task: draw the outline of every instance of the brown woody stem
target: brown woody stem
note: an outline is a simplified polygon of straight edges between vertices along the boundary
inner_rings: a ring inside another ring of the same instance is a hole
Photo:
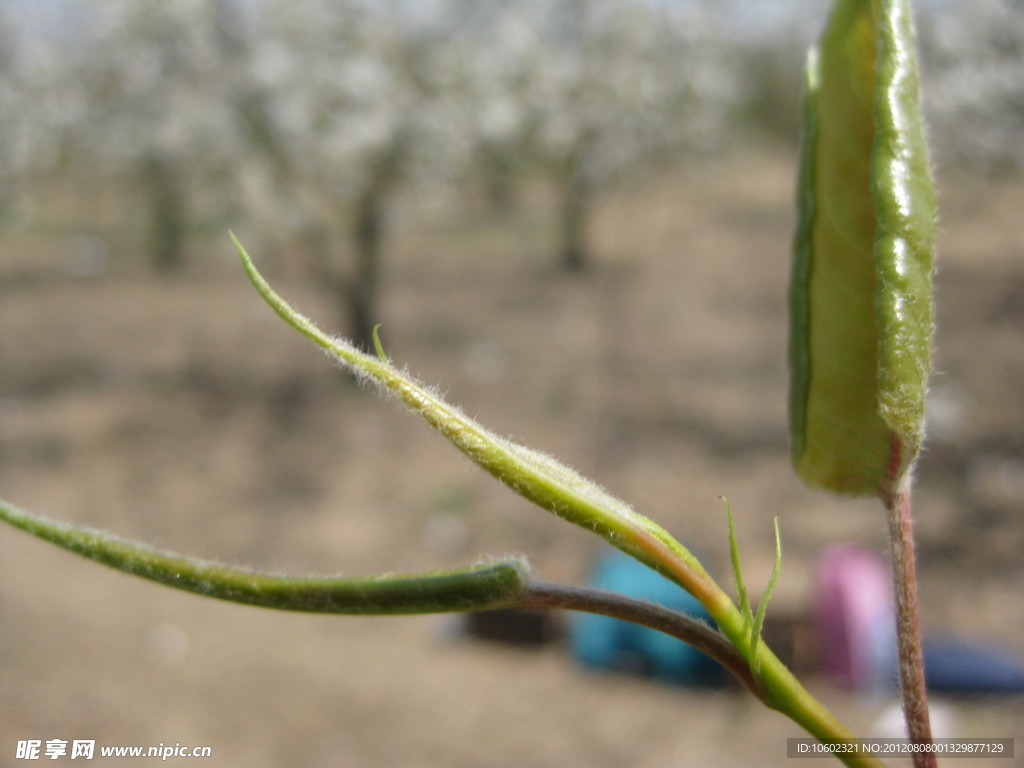
[[[725,636],[700,620],[654,603],[596,589],[558,584],[531,579],[520,598],[520,604],[526,607],[540,607],[564,609],[604,615],[651,628],[682,640],[719,662],[757,697],[763,699],[764,694],[754,679],[748,662]]]
[[[908,736],[914,744],[932,744],[932,736],[924,671],[922,640],[917,597],[917,578],[913,532],[910,484],[908,480],[885,501],[888,513],[888,527],[895,594],[900,686]],[[936,768],[937,762],[933,752],[920,752],[913,755],[913,768]]]

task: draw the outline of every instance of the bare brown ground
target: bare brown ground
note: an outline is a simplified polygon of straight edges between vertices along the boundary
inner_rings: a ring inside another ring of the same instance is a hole
[[[0,243],[0,494],[27,508],[195,555],[277,571],[359,574],[457,565],[487,554],[526,553],[545,577],[579,582],[599,546],[588,536],[519,501],[466,463],[412,417],[341,381],[326,360],[278,322],[251,291],[220,238],[179,279],[159,280],[116,254],[101,277],[74,278],[66,272],[69,240],[28,232]],[[723,581],[729,581],[722,493],[734,503],[750,583],[761,585],[771,568],[771,517],[780,515],[786,558],[773,610],[785,615],[806,609],[813,559],[828,544],[853,540],[884,550],[883,510],[873,502],[839,500],[803,489],[787,466],[785,300],[792,213],[792,158],[739,157],[607,198],[595,223],[597,268],[578,279],[557,274],[546,251],[548,231],[529,207],[500,228],[473,213],[432,223],[411,214],[401,219],[387,273],[384,336],[392,356],[489,425],[569,461],[694,546]],[[137,581],[7,529],[0,531],[0,764],[11,764],[19,738],[96,739],[99,744],[210,744],[212,760],[167,762],[241,767],[389,766],[643,768],[786,765],[785,740],[799,729],[737,692],[697,692],[578,669],[560,646],[532,652],[454,639],[441,617],[364,619],[283,614],[220,603]],[[919,473],[917,512],[925,626],[1022,650],[1024,522],[1024,181],[944,178],[933,430]],[[955,715],[954,736],[1024,738],[1022,699],[941,700]],[[850,695],[812,677],[809,686],[864,736],[888,702]],[[294,270],[271,269],[278,290],[330,328],[336,310]],[[1009,764],[963,760],[958,766]]]

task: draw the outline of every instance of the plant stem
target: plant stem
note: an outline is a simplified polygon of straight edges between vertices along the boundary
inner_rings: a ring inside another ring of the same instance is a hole
[[[924,672],[921,631],[918,608],[915,551],[913,535],[911,493],[909,479],[884,500],[888,511],[888,528],[892,566],[895,589],[897,635],[899,666],[899,679],[908,736],[914,744],[932,744],[932,737]],[[935,768],[938,763],[933,753],[914,753],[913,768]]]
[[[752,693],[759,698],[763,695],[746,660],[726,637],[701,620],[647,601],[635,599],[617,593],[591,588],[565,585],[530,579],[520,597],[520,607],[539,607],[578,611],[608,616],[651,628],[682,640],[719,662],[727,669]]]
[[[652,628],[683,640],[715,659],[740,680],[748,690],[769,707],[785,714],[822,742],[831,743],[856,743],[848,729],[808,692],[763,642],[756,649],[756,662],[748,661],[736,640],[740,638],[750,644],[749,624],[735,607],[718,615],[727,621],[724,635],[698,620],[655,604],[596,589],[556,584],[530,579],[516,601],[520,607],[546,607],[581,611],[609,616]],[[855,753],[838,753],[835,757],[851,768],[880,768],[884,765],[874,756]]]
[[[644,529],[632,529],[627,532],[631,542],[657,566],[662,574],[675,581],[699,600],[717,624],[720,630],[745,660],[755,683],[754,693],[765,705],[786,715],[823,743],[851,744],[856,742],[855,736],[823,704],[812,696],[765,643],[758,643],[756,649],[751,633],[754,621],[744,614],[698,563],[685,561],[659,537]],[[852,768],[876,768],[883,765],[876,757],[854,753],[837,753],[837,758]]]
[[[822,743],[841,744],[858,744],[857,739],[844,724],[807,690],[763,641],[752,651],[750,633],[750,621],[732,604],[728,609],[712,615],[721,630],[736,646],[742,654],[754,654],[749,661],[758,685],[758,697],[768,706],[787,716]],[[835,754],[836,758],[851,768],[878,768],[885,765],[876,756],[855,751]]]

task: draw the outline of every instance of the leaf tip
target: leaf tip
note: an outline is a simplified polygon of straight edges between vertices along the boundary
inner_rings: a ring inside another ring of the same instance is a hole
[[[383,324],[379,323],[372,328],[372,338],[374,346],[378,359],[382,362],[387,363],[391,362],[389,357],[386,353],[380,338],[379,331]]]

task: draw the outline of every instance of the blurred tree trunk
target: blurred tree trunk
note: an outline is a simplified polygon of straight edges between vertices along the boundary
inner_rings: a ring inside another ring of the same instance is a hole
[[[328,294],[336,304],[338,316],[347,338],[363,351],[373,351],[373,328],[380,323],[379,306],[383,244],[386,232],[387,211],[390,201],[390,190],[372,182],[366,185],[354,202],[352,210],[346,212],[350,218],[349,240],[354,262],[347,272],[340,263],[338,230],[321,218],[312,221],[304,228],[302,239],[309,255],[312,275],[317,286]]]
[[[373,328],[382,321],[379,314],[383,245],[387,230],[388,216],[396,189],[401,180],[406,159],[407,146],[405,132],[399,129],[388,144],[382,148],[368,164],[363,186],[355,201],[351,232],[355,262],[346,287],[345,296],[352,339],[364,351],[373,351]]]
[[[567,157],[562,176],[560,193],[561,235],[561,255],[560,262],[563,269],[570,272],[582,272],[589,268],[591,261],[590,247],[587,236],[587,230],[594,197],[594,187],[588,172],[586,142],[581,141]]]
[[[365,351],[373,351],[373,328],[380,320],[378,312],[380,281],[382,241],[384,233],[386,210],[385,192],[375,184],[369,184],[356,201],[352,231],[355,262],[352,275],[346,286],[346,301],[350,332],[354,343]]]
[[[337,243],[331,233],[336,231],[321,222],[313,222],[305,230],[303,238],[311,260],[312,274],[317,286],[327,292],[337,304],[338,315],[347,338],[364,351],[373,351],[373,327],[380,322],[378,313],[381,253],[385,222],[386,201],[370,186],[357,199],[352,215],[351,230],[351,246],[354,252],[354,264],[348,276],[340,269]]]
[[[515,158],[511,149],[492,142],[482,141],[477,151],[485,198],[488,208],[493,215],[505,215],[516,210],[519,206],[515,181]]]
[[[379,302],[384,244],[387,232],[387,220],[395,189],[400,178],[400,155],[404,149],[397,142],[381,154],[369,167],[362,187],[348,211],[350,221],[348,233],[354,263],[347,271],[338,263],[339,257],[333,235],[337,230],[322,221],[311,223],[304,236],[312,261],[312,272],[317,284],[331,295],[337,303],[339,317],[347,331],[346,335],[360,350],[373,352],[373,328],[381,322]]]
[[[158,272],[168,273],[180,270],[184,263],[185,232],[187,215],[183,180],[174,160],[161,153],[152,153],[144,161],[142,177],[148,194],[149,212],[149,236],[153,263]]]

